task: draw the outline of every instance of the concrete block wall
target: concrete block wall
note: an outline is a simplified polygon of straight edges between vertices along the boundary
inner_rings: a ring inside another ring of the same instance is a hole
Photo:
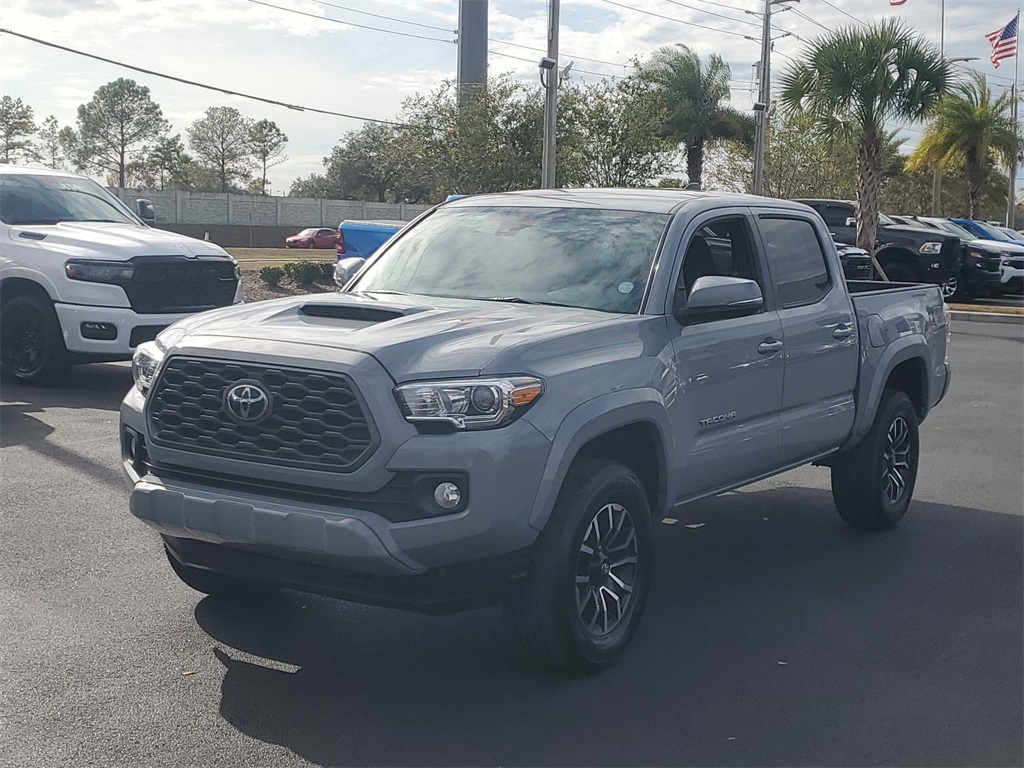
[[[241,195],[237,194],[140,189],[112,189],[132,210],[136,210],[136,199],[143,198],[152,201],[156,215],[155,225],[228,225],[301,228],[319,226],[336,227],[343,219],[378,219],[411,220],[430,207],[425,205],[400,204],[301,198]]]

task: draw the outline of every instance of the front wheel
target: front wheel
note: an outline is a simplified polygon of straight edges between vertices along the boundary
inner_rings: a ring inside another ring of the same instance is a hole
[[[834,501],[841,517],[852,527],[863,529],[883,529],[895,526],[906,513],[915,487],[919,452],[919,438],[917,417],[909,397],[901,391],[887,389],[883,393],[875,420],[867,435],[850,451],[837,457],[832,464],[831,484]]]
[[[944,301],[948,302],[955,301],[960,301],[964,299],[961,288],[960,279],[956,276],[949,276],[940,286],[940,288]]]
[[[560,672],[596,671],[613,663],[628,646],[640,622],[650,585],[654,553],[651,515],[646,493],[635,473],[620,464],[601,460],[581,460],[569,472],[549,522],[535,543],[527,576],[505,604],[506,626],[531,658],[542,665]]]
[[[9,378],[24,384],[37,385],[53,385],[62,381],[71,367],[71,361],[63,339],[61,328],[52,304],[48,299],[34,295],[18,295],[4,302],[0,317],[0,371]]]

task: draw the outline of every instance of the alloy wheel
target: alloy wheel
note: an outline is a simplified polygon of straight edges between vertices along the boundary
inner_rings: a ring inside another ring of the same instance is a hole
[[[901,499],[907,488],[910,474],[910,456],[911,446],[909,426],[903,417],[897,417],[892,422],[886,435],[886,447],[883,453],[883,468],[882,472],[883,490],[887,501],[891,504],[895,504]]]
[[[633,518],[625,507],[617,503],[610,503],[601,507],[587,526],[578,554],[575,582],[578,615],[586,632],[594,637],[604,637],[615,630],[629,611],[639,574],[639,542]]]

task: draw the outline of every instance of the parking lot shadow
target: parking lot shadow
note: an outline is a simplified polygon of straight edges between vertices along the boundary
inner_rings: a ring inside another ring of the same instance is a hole
[[[131,367],[121,362],[78,366],[72,368],[64,384],[54,387],[33,387],[7,381],[0,382],[0,400],[9,403],[30,403],[41,409],[52,407],[118,410],[122,399],[132,385]]]
[[[1022,656],[1022,518],[917,501],[899,529],[879,534],[853,532],[842,525],[825,490],[777,488],[729,494],[679,511],[677,525],[661,525],[654,592],[638,635],[622,662],[600,675],[572,679],[534,671],[505,641],[498,607],[447,617],[431,617],[340,603],[287,591],[257,606],[229,606],[207,597],[196,608],[196,620],[206,633],[224,646],[214,650],[224,667],[220,711],[238,731],[323,765],[1021,765],[1024,667]]]

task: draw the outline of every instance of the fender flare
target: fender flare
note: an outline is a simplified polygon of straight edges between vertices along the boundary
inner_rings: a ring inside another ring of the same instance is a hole
[[[42,272],[22,267],[15,266],[5,268],[0,279],[0,288],[9,281],[15,279],[22,280],[36,284],[47,294],[50,300],[56,302],[58,299],[58,293],[52,281],[47,275]]]
[[[924,338],[919,333],[896,340],[884,350],[875,367],[876,372],[861,400],[865,405],[858,409],[850,438],[842,449],[850,448],[866,435],[874,421],[886,383],[895,368],[908,360],[919,360],[924,370],[921,383],[921,401],[926,412],[930,399],[930,378],[927,374],[928,347]]]
[[[618,428],[640,423],[650,424],[654,427],[660,439],[657,447],[661,463],[658,499],[665,497],[669,486],[667,474],[669,467],[677,466],[675,445],[668,428],[669,420],[662,393],[648,387],[620,391],[601,396],[578,406],[567,414],[556,431],[528,523],[537,530],[543,530],[549,518],[568,471],[582,448],[594,438]]]

